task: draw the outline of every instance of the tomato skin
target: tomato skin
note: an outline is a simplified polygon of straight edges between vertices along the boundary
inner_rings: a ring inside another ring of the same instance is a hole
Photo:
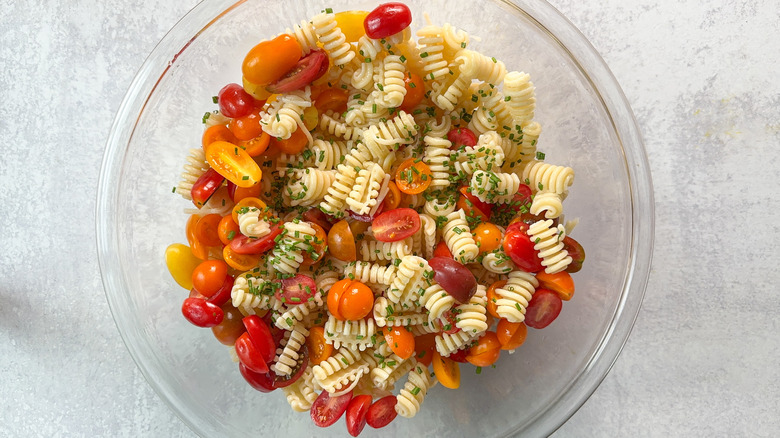
[[[307,346],[310,353],[310,359],[314,365],[318,365],[322,362],[326,360],[331,356],[334,349],[332,344],[326,343],[324,329],[323,327],[314,327],[309,330],[309,336],[306,341]]]
[[[295,66],[302,56],[301,46],[293,36],[287,34],[283,34],[271,40],[263,41],[252,48],[247,54],[242,65],[242,72],[247,81],[259,85],[266,85],[277,80]]]
[[[367,286],[359,281],[351,280],[347,278],[336,282],[331,288],[328,294],[327,299],[328,309],[334,317],[340,320],[360,320],[369,314],[373,308],[374,296],[372,290]]]
[[[522,322],[516,323],[510,322],[503,318],[499,320],[496,331],[497,337],[501,345],[501,350],[513,350],[521,346],[525,342],[527,335],[527,326]]]
[[[225,215],[220,221],[218,225],[218,235],[220,240],[223,245],[229,245],[231,241],[236,237],[240,235],[240,229],[238,225],[233,219],[231,215]]]
[[[264,393],[269,393],[276,389],[273,384],[273,378],[267,373],[257,373],[251,370],[240,361],[239,366],[240,373],[249,384],[255,389]]]
[[[430,266],[434,272],[434,278],[448,294],[449,294],[460,304],[467,302],[476,293],[477,287],[477,283],[473,274],[462,264],[450,258],[444,257],[435,257],[428,261]]]
[[[451,252],[444,241],[440,241],[434,250],[433,255],[435,257],[444,257],[454,259]]]
[[[242,318],[242,322],[254,347],[260,354],[263,359],[266,363],[272,362],[275,356],[276,347],[276,343],[272,335],[270,328],[266,322],[255,314]]]
[[[273,147],[285,154],[295,155],[301,153],[308,143],[308,139],[305,133],[299,128],[292,132],[290,137],[287,139],[280,139],[273,137],[270,140],[269,148]]]
[[[474,237],[479,249],[480,254],[491,252],[500,247],[502,242],[502,235],[500,229],[495,225],[491,223],[481,223],[473,230]]]
[[[396,208],[400,205],[401,201],[401,193],[394,181],[388,181],[388,191],[383,202],[383,210],[386,211],[392,210]]]
[[[494,364],[499,358],[501,350],[501,345],[495,332],[488,331],[478,340],[477,344],[469,349],[466,358],[467,361],[473,365],[480,367],[486,367]]]
[[[367,422],[366,417],[368,410],[372,403],[372,396],[364,394],[360,395],[354,396],[348,405],[346,411],[346,421],[348,433],[353,437],[357,437],[362,431],[364,429]]]
[[[231,118],[242,117],[250,113],[254,108],[254,98],[248,93],[244,89],[241,85],[232,83],[223,87],[218,94],[218,102],[221,114]]]
[[[328,235],[328,247],[331,255],[340,260],[349,262],[357,260],[357,251],[355,238],[351,230],[350,225],[346,220],[342,220],[333,225]]]
[[[239,223],[238,216],[241,212],[246,212],[243,208],[255,208],[262,212],[266,212],[267,205],[261,199],[254,197],[246,197],[237,202],[232,211],[231,215],[234,222]],[[261,215],[265,218],[267,218],[267,214]]]
[[[392,327],[388,327],[385,331],[385,339],[393,352],[402,359],[407,359],[414,354],[415,346],[415,338],[404,326],[394,326]]]
[[[441,356],[437,350],[433,354],[433,359],[432,361],[434,373],[441,384],[445,387],[451,389],[457,389],[460,385],[460,371],[458,363],[446,357]]]
[[[239,187],[249,187],[259,184],[262,175],[262,171],[258,165],[247,152],[236,145],[227,142],[217,141],[210,144],[206,150],[206,157],[211,167],[221,175]]]
[[[415,73],[410,72],[404,76],[404,81],[406,92],[402,103],[400,109],[410,113],[423,99],[426,93],[423,79]]]
[[[303,254],[303,260],[300,266],[305,267],[313,265],[321,261],[327,249],[327,242],[328,238],[324,229],[315,223],[310,223],[310,225],[315,231],[314,237],[310,242],[312,249],[311,251],[305,251]]]
[[[193,288],[206,297],[211,297],[221,288],[228,274],[227,269],[227,265],[222,260],[207,260],[198,265],[193,272],[192,277]]]
[[[191,191],[191,196],[193,204],[198,208],[201,208],[221,186],[226,179],[213,168],[210,168],[194,182]]]
[[[449,355],[448,357],[449,359],[456,362],[461,363],[468,363],[467,359],[466,358],[468,354],[469,349],[467,348],[465,349],[458,350]]]
[[[214,294],[207,298],[207,302],[208,301],[218,306],[223,306],[231,297],[232,289],[234,282],[234,278],[227,274],[222,285]]]
[[[562,301],[556,292],[541,288],[536,290],[526,309],[525,320],[525,324],[529,327],[537,329],[541,329],[546,327],[554,321],[560,313],[562,308]]]
[[[395,409],[397,402],[397,398],[393,395],[389,395],[376,401],[370,406],[366,415],[366,421],[369,426],[376,429],[384,427],[391,423],[397,416],[397,412]]]
[[[432,183],[432,173],[429,166],[420,160],[413,158],[408,158],[400,164],[395,174],[395,184],[401,192],[412,195],[421,193],[427,189]]]
[[[572,297],[575,291],[575,284],[569,272],[563,271],[553,274],[548,274],[544,271],[540,271],[535,275],[540,284],[540,287],[551,290],[557,293],[562,300],[569,301]]]
[[[336,13],[335,17],[338,27],[342,30],[347,42],[353,43],[357,43],[360,38],[365,35],[365,30],[363,26],[364,21],[369,12],[365,11],[350,10]]]
[[[542,259],[538,257],[538,252],[534,248],[534,244],[526,232],[529,226],[523,223],[519,223],[505,234],[503,242],[503,248],[506,254],[510,257],[517,267],[527,272],[534,273],[543,270]]]
[[[572,258],[572,262],[570,263],[565,271],[569,273],[575,273],[580,271],[586,257],[584,249],[581,244],[569,236],[563,238],[564,247]]]
[[[210,247],[222,245],[218,235],[218,226],[221,220],[221,216],[217,214],[210,214],[201,217],[195,226],[194,232],[197,239],[201,241],[205,245]]]
[[[329,232],[334,225],[331,221],[330,217],[318,208],[314,207],[304,212],[302,216],[302,219],[320,226],[325,232]]]
[[[260,255],[240,254],[233,251],[230,245],[226,245],[223,249],[223,257],[225,262],[232,268],[241,271],[247,271],[256,267],[259,262],[261,257]]]
[[[497,314],[497,299],[499,298],[496,293],[496,289],[504,287],[507,283],[507,280],[500,280],[493,283],[488,289],[486,295],[487,300],[487,304],[486,308],[489,313],[496,318],[500,318],[500,315]]]
[[[267,149],[270,143],[270,135],[262,131],[258,136],[248,140],[238,140],[233,144],[236,144],[243,149],[252,157],[257,157],[263,154]]]
[[[186,298],[182,305],[182,313],[187,320],[194,325],[206,328],[215,326],[222,322],[224,314],[221,308],[205,300],[198,298]]]
[[[329,63],[328,55],[323,50],[315,50],[310,53],[298,61],[297,64],[288,71],[280,78],[266,87],[266,90],[275,94],[288,93],[303,88],[324,75],[328,71]]]
[[[364,21],[364,28],[368,37],[375,39],[382,39],[396,34],[402,31],[412,23],[412,15],[410,10],[404,3],[393,2],[380,5],[368,14]]]
[[[475,146],[477,143],[477,137],[474,132],[467,128],[452,128],[447,134],[447,138],[452,144],[451,149],[458,149],[462,146]]]
[[[533,196],[531,188],[525,184],[520,184],[518,191],[509,203],[496,204],[495,209],[495,215],[503,217],[510,217],[518,215],[530,215],[529,211]]]
[[[240,361],[243,364],[249,369],[257,373],[268,373],[270,369],[267,363],[260,352],[250,338],[249,334],[247,331],[237,339],[235,345],[235,350]]]
[[[283,388],[291,385],[301,378],[305,371],[308,365],[309,359],[308,349],[305,344],[301,349],[299,356],[298,363],[292,375],[290,377],[277,375],[272,371],[269,373],[273,375],[273,384],[275,388]]]
[[[224,125],[215,125],[210,127],[205,130],[202,139],[202,145],[204,149],[210,144],[215,141],[226,141],[232,143],[236,143],[238,140],[232,132]]]
[[[253,238],[240,234],[232,239],[229,244],[230,248],[237,254],[248,255],[257,255],[262,254],[273,248],[276,244],[275,237],[282,233],[282,229],[277,223],[271,227],[270,233],[260,238]]]
[[[183,244],[175,243],[167,247],[165,253],[165,259],[166,265],[171,275],[178,285],[186,289],[192,289],[192,274],[194,269],[203,261],[193,255],[189,247]]]
[[[403,240],[417,232],[421,226],[421,221],[418,213],[414,209],[408,208],[398,208],[396,209],[384,212],[377,216],[372,222],[372,229],[374,233],[374,237],[379,241],[386,242],[393,242]]]
[[[315,425],[319,427],[327,427],[339,420],[346,410],[349,403],[353,396],[352,391],[337,397],[331,397],[327,391],[323,391],[314,402],[310,411],[310,415]]]
[[[225,303],[221,308],[223,311],[223,320],[217,325],[211,328],[212,332],[217,340],[224,345],[229,346],[233,346],[238,338],[242,334],[246,331],[242,321],[243,316],[238,309],[232,306],[232,303]]]
[[[228,127],[238,141],[249,141],[263,134],[260,113],[262,108],[256,108],[247,115],[242,117],[233,119],[229,122]]]
[[[346,111],[349,97],[345,90],[337,88],[328,88],[319,95],[314,101],[314,105],[320,113],[324,113],[330,110],[336,113],[341,113]]]

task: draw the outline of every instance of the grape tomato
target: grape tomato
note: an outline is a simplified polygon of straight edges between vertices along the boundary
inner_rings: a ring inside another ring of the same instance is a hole
[[[276,298],[280,300],[286,305],[297,305],[306,303],[312,299],[317,290],[316,282],[311,277],[301,274],[297,274],[291,278],[286,278],[281,280],[281,288],[275,292]]]
[[[465,303],[476,293],[477,287],[477,283],[473,274],[462,264],[450,258],[444,257],[434,257],[429,262],[430,267],[434,270],[434,278],[438,284],[459,303]]]
[[[302,55],[301,47],[293,35],[282,34],[273,39],[261,42],[252,48],[247,54],[242,65],[243,76],[251,83],[259,85],[267,85],[279,79],[296,66]]]
[[[329,61],[328,55],[323,50],[315,50],[299,60],[294,67],[275,82],[265,88],[270,92],[275,93],[287,93],[298,90],[303,88],[322,76],[328,71]]]
[[[245,327],[242,321],[243,316],[238,309],[233,306],[232,303],[225,303],[221,308],[223,312],[223,318],[221,322],[213,327],[211,327],[212,332],[217,340],[224,345],[229,346],[233,346],[238,338],[246,331]]]
[[[351,436],[356,437],[362,432],[367,422],[366,417],[368,410],[372,403],[372,395],[362,394],[353,397],[349,403],[346,410],[346,423],[348,432]]]
[[[250,187],[259,183],[262,176],[262,171],[258,165],[246,151],[234,144],[222,141],[217,141],[210,144],[206,149],[206,158],[212,168],[225,178],[240,187]]]
[[[505,234],[503,242],[503,248],[505,252],[515,264],[519,268],[527,272],[535,273],[543,269],[542,260],[538,255],[538,251],[534,249],[534,244],[526,232],[529,226],[524,223],[519,223]]]
[[[397,403],[397,398],[393,394],[382,398],[374,402],[369,408],[366,414],[366,421],[369,426],[373,428],[381,428],[386,426],[392,422],[396,418],[397,414],[395,407]]]
[[[346,410],[353,396],[352,391],[336,397],[331,397],[329,391],[322,391],[312,405],[310,411],[310,415],[315,425],[319,427],[327,427],[339,420]]]
[[[192,289],[192,274],[195,269],[202,261],[202,260],[194,256],[192,252],[188,246],[178,243],[167,246],[165,253],[165,259],[166,265],[175,282],[185,289]]]
[[[546,327],[554,321],[560,313],[562,308],[562,301],[556,292],[541,288],[536,290],[526,309],[525,320],[525,324],[529,327],[537,329],[541,329]]]
[[[247,331],[237,339],[235,345],[235,351],[241,363],[245,365],[249,369],[257,373],[268,373],[270,369],[267,362],[260,351],[252,341]]]
[[[458,149],[462,146],[475,146],[477,143],[477,137],[474,132],[467,128],[452,128],[447,134],[447,138],[452,144],[452,149]]]
[[[211,297],[222,287],[228,272],[228,267],[226,263],[220,260],[210,260],[200,263],[193,272],[192,277],[193,288],[206,297]]]
[[[384,212],[377,216],[372,222],[372,229],[375,237],[378,241],[387,242],[393,242],[403,240],[411,236],[419,230],[421,226],[421,221],[418,213],[414,209],[408,208],[398,208],[396,209]]]
[[[211,295],[207,297],[207,302],[208,301],[218,306],[223,306],[231,298],[232,288],[234,283],[234,279],[231,275],[227,275],[224,280],[223,284],[216,292]]]
[[[265,321],[256,315],[251,315],[243,318],[242,323],[246,329],[250,339],[255,347],[260,353],[264,360],[269,363],[272,362],[275,356],[276,344],[269,326]]]
[[[571,273],[575,273],[580,271],[586,257],[584,249],[579,242],[567,235],[563,240],[564,248],[572,258],[572,262],[567,266],[566,272]]]
[[[188,298],[184,300],[182,307],[182,313],[189,322],[199,327],[214,327],[223,321],[224,314],[221,308],[205,300],[198,298]]]
[[[251,370],[243,363],[239,361],[239,367],[240,373],[249,384],[255,389],[264,393],[269,393],[276,389],[274,385],[273,378],[269,373],[258,373]]]
[[[397,169],[395,175],[395,183],[398,189],[402,192],[410,195],[422,193],[432,184],[432,173],[429,166],[419,159],[412,158],[408,158],[401,163]]]
[[[229,242],[229,245],[236,254],[249,255],[257,255],[262,254],[273,248],[276,245],[275,238],[282,233],[282,229],[277,223],[271,227],[269,234],[259,238],[250,237],[240,234]]]
[[[213,168],[209,168],[206,172],[197,179],[193,185],[190,194],[194,205],[199,208],[203,207],[206,203],[222,185],[226,178]]]
[[[368,36],[373,39],[382,39],[396,34],[402,31],[410,25],[412,21],[412,15],[410,10],[405,4],[396,2],[381,4],[367,15],[364,22],[364,28]]]
[[[355,238],[351,230],[350,225],[347,220],[342,220],[333,225],[328,234],[328,248],[331,256],[346,262],[357,261],[357,250]]]
[[[218,101],[220,113],[227,117],[233,118],[242,117],[249,114],[255,108],[255,102],[253,97],[244,90],[243,86],[233,83],[223,87],[218,94]]]

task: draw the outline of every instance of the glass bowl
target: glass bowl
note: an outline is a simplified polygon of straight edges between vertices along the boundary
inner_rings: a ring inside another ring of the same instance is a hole
[[[503,354],[496,367],[475,375],[472,367],[465,367],[461,388],[453,392],[439,385],[429,392],[420,414],[410,420],[399,418],[380,433],[393,435],[470,436],[548,435],[566,421],[597,387],[615,361],[632,328],[644,294],[652,252],[654,211],[651,181],[641,138],[633,114],[618,84],[599,55],[574,26],[550,5],[541,0],[484,2],[412,0],[406,2],[414,12],[413,30],[420,28],[426,11],[434,24],[450,23],[471,33],[472,48],[502,60],[509,69],[529,72],[536,87],[537,104],[536,119],[545,127],[538,144],[550,163],[569,165],[577,171],[566,205],[567,218],[581,218],[573,234],[588,252],[583,270],[574,276],[578,291],[553,324],[542,330],[530,330],[527,342],[513,355]],[[163,251],[171,242],[185,242],[183,209],[188,204],[170,191],[177,183],[188,148],[200,145],[202,115],[213,108],[211,98],[226,83],[239,82],[242,58],[254,44],[318,13],[327,6],[335,11],[373,9],[379,1],[244,1],[206,0],[193,9],[161,41],[141,67],[119,109],[108,140],[99,183],[96,222],[100,265],[108,302],[120,332],[134,360],[157,393],[193,431],[202,436],[255,436],[272,431],[279,436],[345,436],[344,423],[327,429],[316,429],[306,413],[293,413],[280,391],[263,395],[246,385],[224,347],[206,330],[191,326],[181,315],[180,306],[187,293],[173,282],[163,261]],[[381,432],[366,428],[364,436],[376,436]]]

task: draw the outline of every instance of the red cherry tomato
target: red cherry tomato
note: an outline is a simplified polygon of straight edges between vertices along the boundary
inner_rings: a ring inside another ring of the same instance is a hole
[[[394,2],[390,3],[381,4],[367,15],[364,22],[364,27],[367,36],[373,39],[380,39],[389,37],[402,31],[412,23],[412,15],[410,10],[405,4]]]
[[[562,308],[562,301],[556,292],[545,289],[537,289],[535,292],[526,309],[525,320],[525,324],[529,327],[537,329],[541,329],[546,327],[556,319],[560,313]]]
[[[222,309],[218,306],[200,298],[188,298],[184,300],[182,307],[182,313],[189,322],[199,327],[213,327],[221,323],[224,315]]]
[[[259,352],[266,363],[272,362],[275,356],[276,344],[270,328],[266,322],[256,315],[251,315],[243,318],[242,322],[256,350]]]
[[[396,418],[397,414],[395,407],[397,400],[396,396],[390,395],[378,400],[371,405],[368,410],[366,416],[366,421],[369,426],[373,428],[381,428],[386,426],[392,422]]]
[[[419,214],[414,210],[410,208],[399,208],[382,213],[372,221],[372,230],[376,239],[383,242],[392,242],[399,241],[411,236],[418,231],[421,225]]]
[[[249,114],[254,108],[255,104],[254,98],[244,90],[242,85],[231,83],[222,88],[218,94],[218,102],[220,111],[224,116],[232,118],[242,117]]]
[[[310,209],[303,213],[302,218],[303,220],[314,223],[320,226],[325,232],[329,232],[335,222],[331,222],[331,218],[323,212],[318,208],[315,207]]]
[[[353,397],[353,393],[349,392],[340,396],[335,397],[331,397],[328,391],[323,391],[314,402],[310,411],[310,415],[315,425],[322,427],[327,427],[335,423],[345,412],[349,403]]]
[[[231,299],[232,288],[234,283],[234,279],[231,275],[227,275],[224,280],[222,285],[214,294],[207,298],[207,302],[208,301],[216,305],[221,307]]]
[[[445,257],[434,257],[429,262],[430,267],[434,270],[434,278],[448,294],[450,294],[458,303],[465,303],[476,293],[477,287],[477,283],[475,277],[465,266],[451,258]]]
[[[300,59],[297,64],[280,79],[266,87],[267,91],[277,94],[291,92],[303,88],[322,76],[328,71],[329,63],[328,55],[323,50],[315,50],[308,55]]]
[[[271,371],[273,378],[273,384],[275,388],[282,388],[291,385],[300,379],[308,365],[309,359],[308,348],[304,345],[300,352],[298,361],[290,376],[276,375]]]
[[[275,297],[287,305],[297,305],[306,303],[313,297],[317,290],[316,282],[311,277],[301,274],[296,274],[294,277],[281,280],[282,287],[275,292]]]
[[[400,109],[410,113],[423,99],[426,92],[423,80],[420,76],[414,73],[409,72],[404,75],[404,81],[406,92]]]
[[[531,188],[525,184],[520,184],[517,192],[509,203],[499,204],[495,205],[495,214],[504,217],[510,218],[522,213],[526,213],[529,211],[533,196]]]
[[[468,186],[464,186],[459,188],[460,193],[464,196],[458,202],[458,208],[463,208],[470,217],[478,217],[479,213],[469,214],[471,210],[476,209],[482,213],[481,221],[489,221],[493,210],[493,205],[482,201],[469,192]],[[465,205],[461,205],[461,200]]]
[[[368,410],[372,403],[372,396],[364,394],[353,397],[346,409],[346,421],[348,433],[355,438],[361,433],[365,426],[367,421],[366,417]]]
[[[566,272],[571,273],[575,273],[581,270],[584,261],[586,256],[584,249],[581,244],[569,236],[563,238],[564,248],[572,258],[572,262],[567,266]]]
[[[543,269],[542,260],[538,255],[538,251],[534,250],[534,244],[526,232],[529,226],[524,223],[519,223],[505,234],[503,242],[503,248],[505,252],[519,268],[527,272],[537,272]]]
[[[238,254],[251,255],[261,254],[266,252],[271,249],[276,245],[275,238],[282,232],[282,228],[277,223],[271,227],[270,233],[260,238],[254,238],[243,235],[235,236],[233,240],[231,240],[229,245],[234,252]]]
[[[466,128],[453,128],[448,132],[447,136],[448,140],[452,143],[452,149],[457,149],[463,146],[475,146],[477,143],[477,137],[470,129]]]
[[[451,252],[444,241],[440,241],[442,242],[439,242],[434,250],[433,255],[435,257],[444,257],[451,258],[452,260],[453,257]]]
[[[269,369],[268,365],[264,358],[262,353],[255,346],[250,337],[248,332],[246,332],[237,339],[235,345],[235,350],[240,361],[242,363],[251,370],[257,373],[268,373]]]
[[[192,276],[193,288],[206,297],[211,297],[215,295],[224,284],[225,278],[228,274],[228,266],[223,260],[207,260],[198,265],[193,272]]]
[[[241,374],[248,383],[255,389],[264,393],[269,393],[276,389],[273,383],[273,376],[269,373],[257,373],[251,370],[242,363],[240,361],[239,368]]]
[[[441,330],[446,334],[453,334],[462,330],[456,325],[457,317],[455,313],[450,309],[443,313],[441,318],[447,322]]]
[[[453,361],[461,363],[466,363],[468,362],[466,358],[467,358],[469,351],[468,347],[464,349],[458,350],[452,353],[448,358]]]
[[[221,186],[225,178],[212,168],[209,168],[204,174],[195,181],[191,190],[191,196],[193,204],[200,209]]]

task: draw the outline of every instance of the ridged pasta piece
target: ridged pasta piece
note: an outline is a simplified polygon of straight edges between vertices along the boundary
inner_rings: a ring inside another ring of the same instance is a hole
[[[426,310],[413,305],[400,305],[392,302],[383,296],[379,296],[375,301],[373,311],[373,317],[378,327],[393,326],[411,326],[426,323],[429,318]]]
[[[354,321],[342,321],[329,314],[329,316],[325,324],[325,342],[331,344],[336,348],[346,347],[355,350],[363,351],[372,346],[374,342],[372,338],[376,333],[376,326],[375,322],[372,318],[368,318]]]
[[[299,379],[290,385],[281,388],[288,402],[293,410],[297,412],[304,412],[309,411],[313,403],[319,395],[315,391],[315,387],[313,380],[312,366],[310,363]]]
[[[218,125],[227,125],[232,119],[222,114],[217,110],[208,113],[207,117],[206,115],[204,124],[206,129],[213,126]]]
[[[427,259],[433,258],[433,252],[436,246],[437,234],[436,222],[435,218],[425,213],[420,214],[421,225],[420,232],[422,235],[422,255]]]
[[[377,203],[377,199],[379,195],[379,191],[385,178],[386,174],[380,165],[369,161],[367,166],[359,171],[354,184],[346,200],[347,206],[354,212],[358,214],[364,215],[368,214]]]
[[[337,173],[334,181],[332,185],[328,187],[324,200],[320,204],[320,209],[326,213],[337,217],[341,217],[346,204],[346,200],[349,195],[357,177],[357,172],[353,167],[341,164],[337,166]]]
[[[380,285],[389,286],[395,277],[396,273],[396,267],[392,265],[385,266],[374,263],[361,261],[357,261],[346,266],[344,270],[345,277],[364,283],[372,283]]]
[[[367,89],[372,83],[374,75],[374,62],[378,60],[378,56],[382,51],[382,47],[380,41],[371,38],[364,34],[358,41],[358,61],[360,61],[360,68],[352,75],[351,84],[355,89]]]
[[[396,276],[392,283],[386,292],[386,296],[391,302],[399,304],[409,304],[419,299],[421,292],[425,290],[433,277],[433,272],[426,260],[417,256],[409,255],[402,258],[397,270]]]
[[[506,284],[502,287],[496,288],[496,303],[497,314],[510,322],[518,323],[524,321],[526,309],[531,298],[539,284],[535,276],[529,273],[518,270],[509,273]]]
[[[180,181],[176,188],[177,193],[187,200],[192,200],[191,194],[192,186],[210,167],[205,157],[205,154],[202,148],[193,148],[189,150],[189,154],[186,158],[187,162],[183,167]]]
[[[491,171],[495,171],[499,170],[505,161],[505,157],[502,145],[503,143],[502,139],[498,133],[494,131],[490,131],[480,135],[475,146],[466,146],[455,155],[455,160],[453,164],[459,175],[464,176],[470,176],[478,170]]]
[[[332,170],[325,171],[314,168],[292,170],[292,176],[281,194],[287,205],[294,206],[314,206],[320,204],[324,199],[328,189],[335,182],[337,173]]]
[[[440,34],[441,28],[437,26],[429,25],[424,27],[417,32],[418,39],[418,43],[420,47],[420,56],[424,74],[423,78],[427,81],[432,80],[439,80],[449,74],[449,69],[448,62],[444,57],[444,39]]]
[[[366,127],[368,124],[366,120],[366,114],[363,107],[366,102],[366,96],[360,92],[355,92],[357,93],[351,94],[347,102],[347,109],[344,118],[345,123],[351,126],[362,127]]]
[[[398,55],[387,55],[383,60],[383,73],[381,82],[374,85],[378,88],[379,94],[379,101],[386,107],[390,107],[395,108],[401,106],[406,93],[406,89],[404,81],[404,75],[406,68],[404,64],[404,58]]]
[[[320,303],[313,301],[310,301],[295,305],[291,305],[284,310],[275,320],[275,324],[279,329],[291,330],[296,325],[304,321],[310,315],[314,312],[315,313],[322,308],[322,303]]]
[[[307,221],[295,221],[284,223],[282,232],[276,245],[272,251],[271,262],[274,269],[279,272],[288,275],[294,275],[303,260],[303,253],[311,250],[312,243],[315,238],[316,231]]]
[[[435,340],[436,348],[440,355],[445,356],[449,356],[457,351],[467,347],[474,341],[478,339],[484,332],[473,333],[461,330],[451,334],[445,333],[440,333],[436,335]],[[445,324],[445,330],[447,327]]]
[[[362,138],[363,132],[362,128],[351,126],[343,121],[338,114],[335,114],[329,110],[320,115],[320,119],[319,128],[331,135],[347,140],[358,140]]]
[[[568,192],[568,189],[573,182],[574,176],[574,170],[569,167],[554,165],[539,161],[532,161],[524,166],[522,174],[522,180],[526,182],[534,192],[547,190],[558,193],[564,200]]]
[[[453,111],[464,96],[470,85],[473,78],[467,76],[460,72],[451,82],[445,83],[438,83],[434,82],[431,87],[432,91],[432,99],[437,106],[442,109],[448,111]]]
[[[331,288],[339,279],[339,273],[335,268],[331,270],[329,269],[323,270],[323,272],[319,273],[315,276],[315,282],[321,301],[327,294]],[[321,306],[324,303],[320,303]]]
[[[478,90],[479,98],[478,100],[479,104],[474,113],[468,127],[478,135],[486,132],[493,131],[511,132],[513,121],[509,108],[505,101],[504,95],[497,89],[483,84]]]
[[[466,266],[474,276],[478,284],[483,284],[490,285],[502,279],[502,275],[491,271],[485,268],[482,263],[471,263]]]
[[[513,121],[513,125],[521,125],[534,119],[535,101],[535,88],[528,74],[523,72],[512,71],[507,73],[504,78],[503,93],[506,98]]]
[[[301,47],[303,55],[307,55],[312,51],[318,49],[318,45],[319,39],[311,22],[305,20],[301,20],[300,24],[294,25],[292,29],[287,28],[285,33],[292,35],[297,41]]]
[[[535,243],[534,248],[542,260],[541,264],[545,267],[545,273],[552,274],[565,270],[572,260],[564,246],[563,240],[566,234],[564,225],[560,224],[556,227],[553,226],[553,221],[549,219],[538,221],[532,224],[526,232],[529,236],[531,241]]]
[[[467,32],[456,28],[449,23],[445,23],[441,28],[441,33],[444,43],[444,57],[449,60],[454,58],[459,50],[467,48],[469,41],[469,36]]]
[[[450,148],[453,144],[445,138],[428,136],[424,136],[425,152],[423,161],[428,165],[431,171],[432,177],[430,188],[434,190],[448,187],[451,183],[449,179],[450,175],[450,167],[451,153]]]
[[[465,214],[462,210],[458,210],[446,216],[446,221],[442,230],[442,236],[445,243],[455,259],[464,264],[472,261],[477,257],[479,250],[467,222]]]
[[[327,391],[332,394],[350,390],[355,386],[362,376],[367,375],[370,369],[376,365],[376,360],[373,356],[373,350],[369,350],[361,352],[347,348],[341,348],[327,359],[312,368],[314,376],[314,381],[321,386],[323,390]]]
[[[420,194],[414,194],[408,195],[403,196],[401,203],[398,207],[404,207],[409,208],[416,209],[424,205],[426,201],[424,195]]]
[[[421,323],[405,326],[414,336],[420,336],[425,334],[436,333],[441,332],[442,328],[441,320],[438,319],[431,322],[425,321]]]
[[[489,57],[481,53],[467,49],[459,50],[456,58],[456,62],[460,60],[460,67],[461,75],[497,86],[502,82],[506,73],[506,68],[503,62],[493,57]]]
[[[554,192],[545,190],[537,192],[533,199],[529,210],[531,214],[536,215],[544,214],[546,219],[551,219],[558,218],[562,213],[562,200],[560,195]]]
[[[516,269],[516,268],[510,257],[506,255],[502,247],[500,245],[499,248],[484,255],[482,259],[482,264],[485,269],[496,274],[506,274]]]
[[[343,157],[348,153],[351,148],[351,142],[339,141],[332,140],[328,141],[320,139],[315,139],[311,148],[313,159],[313,165],[321,170],[333,170],[343,161]]]
[[[523,136],[521,142],[521,160],[523,163],[527,163],[533,160],[536,154],[536,146],[543,127],[536,121],[532,121],[523,124],[522,127]]]
[[[264,220],[260,218],[263,214],[258,208],[251,207],[245,212],[240,212],[238,215],[238,224],[241,234],[246,236],[259,238],[270,234],[270,224]]]
[[[392,390],[396,382],[410,371],[417,365],[417,361],[413,356],[407,359],[403,359],[390,351],[385,355],[385,351],[380,352],[376,351],[375,357],[381,356],[378,361],[376,366],[370,370],[370,376],[374,387],[384,390]]]
[[[231,290],[231,297],[233,306],[237,308],[260,310],[278,310],[282,308],[283,304],[273,296],[276,289],[274,282],[249,275],[240,275],[235,278],[234,284]]]
[[[513,173],[498,173],[491,171],[476,170],[472,176],[469,187],[469,192],[482,201],[493,204],[510,202],[518,191],[521,183],[519,176]]]
[[[428,372],[427,368],[417,363],[408,374],[407,380],[404,387],[396,397],[397,401],[395,408],[396,412],[403,417],[407,418],[411,418],[415,416],[419,410],[429,389],[436,383],[435,379],[432,379]]]
[[[486,312],[486,288],[483,284],[478,284],[476,293],[465,303],[457,306],[453,311],[456,315],[456,320],[455,325],[463,331],[469,333],[472,337],[480,333],[484,333],[488,328]]]
[[[330,13],[323,13],[316,16],[312,19],[312,24],[319,39],[323,46],[323,48],[329,55],[333,62],[334,66],[340,66],[349,63],[355,56],[355,54],[338,25],[334,14]]]
[[[411,254],[411,249],[412,241],[410,237],[401,241],[393,242],[382,242],[371,240],[363,240],[360,245],[360,255],[363,260],[368,261],[391,261],[395,259],[399,259]]]
[[[452,308],[456,303],[454,298],[441,287],[438,283],[434,283],[425,290],[423,295],[420,298],[420,304],[424,306],[429,311],[428,320],[429,323],[441,317],[444,313]]]
[[[456,199],[449,197],[448,198],[442,199],[435,198],[430,200],[425,201],[423,208],[424,213],[429,215],[434,218],[448,215],[454,212],[456,207]]]
[[[296,368],[302,365],[302,360],[301,351],[309,334],[308,330],[301,324],[296,324],[291,331],[285,333],[285,337],[281,342],[281,348],[277,348],[277,352],[273,363],[270,368],[278,375],[283,376],[290,376]]]
[[[303,90],[294,91],[280,95],[277,100],[270,104],[266,104],[264,111],[261,115],[261,123],[263,131],[274,137],[282,139],[289,139],[293,132],[302,126],[302,122],[304,110],[312,105],[310,90],[308,86]],[[310,136],[304,126],[305,133]]]

